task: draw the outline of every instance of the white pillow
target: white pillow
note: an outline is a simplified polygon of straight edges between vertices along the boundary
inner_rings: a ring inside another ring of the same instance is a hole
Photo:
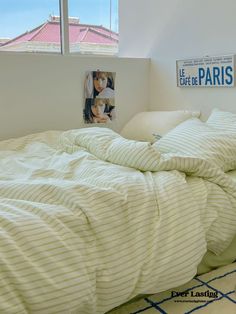
[[[236,168],[236,134],[234,133],[216,129],[196,118],[185,121],[169,132],[153,145],[155,147],[162,153],[173,153],[181,156],[185,156],[201,158],[209,161],[215,164],[224,171],[228,171]]]
[[[234,114],[230,112],[222,111],[218,109],[214,109],[206,122],[209,125],[217,129],[236,133],[236,114]]]
[[[137,114],[125,125],[120,134],[125,138],[140,141],[147,141],[152,143],[156,141],[157,135],[162,136],[182,122],[192,117],[199,117],[201,112],[196,111],[196,112],[185,110],[179,110],[177,111],[161,111],[145,112],[141,112]]]

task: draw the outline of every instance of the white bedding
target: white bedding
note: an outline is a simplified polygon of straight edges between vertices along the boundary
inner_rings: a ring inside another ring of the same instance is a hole
[[[228,246],[236,231],[236,184],[222,170],[199,158],[181,157],[170,154],[161,154],[148,143],[139,143],[125,140],[113,131],[101,128],[90,128],[65,132],[48,132],[14,140],[0,142],[0,276],[1,280],[0,301],[0,313],[40,313],[44,314],[57,313],[99,314],[107,311],[125,302],[139,294],[156,293],[179,285],[188,281],[196,274],[197,266],[208,248],[220,252]],[[224,204],[224,210],[217,207],[218,201]],[[221,199],[215,200],[217,194]]]

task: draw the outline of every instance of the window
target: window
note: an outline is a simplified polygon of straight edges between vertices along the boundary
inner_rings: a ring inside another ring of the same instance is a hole
[[[69,0],[68,4],[69,18],[69,34],[70,52],[91,53],[114,55],[118,52],[118,0]]]
[[[29,0],[0,0],[0,51],[31,52],[61,52],[60,20],[59,13],[59,0],[39,0],[35,1]]]
[[[61,3],[68,5],[68,12],[62,6],[62,16],[66,16],[64,23],[67,23],[67,16],[69,21],[67,25],[69,34],[61,37],[60,4],[60,0],[39,0],[35,1],[29,0],[0,0],[0,51],[29,52],[46,52],[61,53],[61,41],[65,47],[66,37],[69,42],[69,51],[72,53],[81,53],[113,55],[118,52],[118,0],[61,0]]]

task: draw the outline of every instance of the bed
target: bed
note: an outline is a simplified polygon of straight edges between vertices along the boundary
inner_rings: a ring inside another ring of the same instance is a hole
[[[204,274],[219,267],[225,266],[232,263],[236,260],[236,236],[235,236],[229,246],[219,255],[215,255],[213,252],[209,251],[206,252],[201,262],[198,266],[198,273],[199,275]],[[236,170],[228,171],[227,175],[234,180],[235,184],[236,182]]]
[[[0,142],[0,274],[1,281],[0,306],[0,313],[80,313],[98,314],[104,313],[141,294],[152,294],[178,286],[192,279],[203,256],[209,250],[218,256],[228,248],[236,233],[236,185],[234,180],[224,172],[236,166],[231,157],[236,155],[231,146],[234,139],[227,134],[220,137],[220,145],[225,147],[219,154],[215,140],[199,147],[195,155],[189,152],[183,153],[180,146],[178,152],[164,152],[168,145],[162,138],[160,144],[134,141],[125,139],[110,129],[94,127],[63,132],[50,131],[10,140]]]

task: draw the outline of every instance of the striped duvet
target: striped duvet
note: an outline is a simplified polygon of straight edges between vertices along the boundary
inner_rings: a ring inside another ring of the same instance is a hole
[[[126,140],[111,130],[100,128],[89,128],[64,132],[46,132],[0,143],[0,313],[40,313],[44,314],[59,313],[97,314],[106,312],[139,294],[159,292],[182,284],[188,281],[195,275],[197,267],[207,248],[219,254],[228,246],[236,232],[236,185],[226,174],[207,159],[166,153],[161,154],[157,148],[149,144]]]

